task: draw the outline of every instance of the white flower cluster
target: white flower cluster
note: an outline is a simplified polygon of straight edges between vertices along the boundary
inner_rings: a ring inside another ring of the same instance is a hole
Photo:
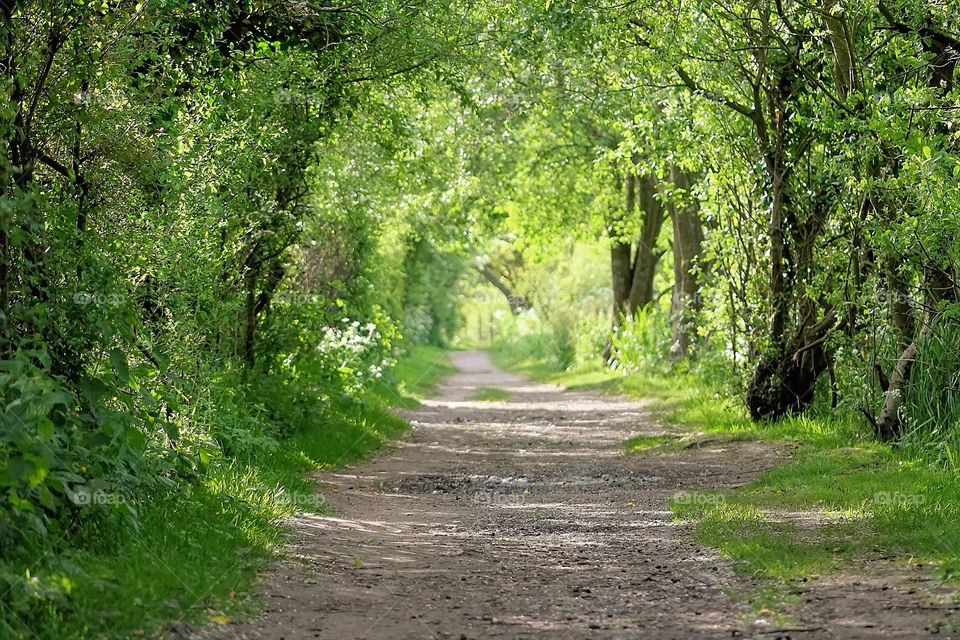
[[[384,367],[390,364],[385,354],[382,335],[375,323],[362,324],[358,321],[345,318],[341,321],[342,326],[326,327],[317,348],[329,368],[337,373],[346,392],[357,393],[369,382],[382,376]]]
[[[326,327],[322,338],[317,348],[325,354],[344,354],[348,353],[361,354],[365,352],[372,346],[379,346],[380,334],[375,324],[369,323],[363,325],[358,321],[352,321],[348,318],[343,318],[344,328],[336,327]]]

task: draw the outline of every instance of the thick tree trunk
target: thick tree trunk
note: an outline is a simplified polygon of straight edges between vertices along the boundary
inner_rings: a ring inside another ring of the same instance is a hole
[[[812,138],[796,139],[789,125],[794,95],[795,68],[788,65],[773,71],[762,89],[766,100],[766,117],[760,111],[759,91],[754,121],[764,155],[766,190],[770,207],[768,223],[769,249],[769,289],[770,319],[767,351],[760,357],[747,390],[746,405],[755,420],[777,420],[790,413],[801,413],[812,403],[818,377],[830,367],[824,345],[827,334],[837,325],[833,312],[827,313],[823,320],[816,322],[816,304],[803,302],[796,288],[798,277],[801,285],[812,278],[813,270],[812,250],[825,219],[827,207],[811,213],[806,221],[799,221],[790,196],[789,184],[793,169],[809,149]],[[799,301],[799,306],[795,332],[790,330],[792,306]]]
[[[672,197],[669,207],[669,213],[672,220],[674,237],[673,244],[674,289],[671,307],[672,338],[670,353],[671,359],[683,359],[689,355],[690,346],[696,330],[696,319],[701,307],[698,276],[699,261],[702,252],[703,230],[699,212],[699,204],[695,199],[685,198],[685,202],[678,202]],[[695,179],[689,174],[674,166],[671,170],[671,180],[675,188],[689,193]]]
[[[769,354],[761,358],[749,383],[747,395],[747,405],[753,420],[778,420],[790,414],[799,414],[806,410],[814,400],[817,381],[822,374],[828,371],[830,364],[824,345],[829,332],[838,327],[832,311],[822,320],[815,323],[811,320],[803,325],[795,339],[788,342],[782,354]]]
[[[631,244],[615,239],[612,243],[610,251],[611,261],[611,280],[613,296],[613,326],[618,326],[621,320],[627,313],[628,298],[632,276],[631,269]]]
[[[777,154],[768,158],[767,163],[771,181],[771,205],[768,230],[770,239],[770,302],[772,311],[769,336],[778,351],[782,354],[786,346],[786,330],[789,314],[790,285],[786,275],[786,259],[790,251],[786,244],[786,234],[784,233],[785,181],[782,158]]]
[[[665,216],[665,209],[658,196],[658,185],[656,179],[650,175],[640,178],[635,178],[638,202],[643,216],[641,231],[637,240],[631,271],[631,280],[627,303],[627,312],[631,316],[651,303],[654,295],[653,284],[657,265],[662,254],[656,247]]]
[[[770,342],[769,351],[760,358],[747,389],[746,403],[753,419],[758,420],[780,419],[791,411],[803,410],[809,402],[806,398],[806,389],[811,386],[804,378],[792,356],[787,334],[787,325],[789,317],[790,285],[786,272],[786,264],[789,254],[786,235],[784,231],[786,202],[786,179],[784,155],[781,151],[768,153],[765,160],[770,201],[770,210],[768,226],[770,263],[769,294],[771,312],[768,338]]]
[[[628,312],[628,301],[631,285],[632,276],[631,257],[632,247],[630,242],[624,240],[621,227],[624,220],[633,215],[636,204],[636,176],[628,171],[624,178],[625,197],[623,210],[613,210],[608,221],[607,230],[610,241],[610,259],[612,300],[611,334],[605,344],[602,355],[604,362],[613,361],[613,333],[619,328]]]
[[[615,332],[625,317],[630,317],[653,301],[653,283],[657,265],[662,252],[657,250],[656,245],[664,219],[664,206],[657,197],[657,180],[652,177],[639,177],[629,171],[624,178],[624,209],[612,215],[608,223],[608,232],[611,243],[611,286],[613,294],[612,328]],[[635,249],[622,235],[622,223],[634,215],[639,204],[643,218]],[[612,339],[607,341],[603,351],[603,359],[608,362],[613,358]]]
[[[622,232],[622,222],[634,215],[636,207],[637,177],[633,174],[628,172],[624,178],[624,206],[622,210],[613,212],[608,223],[608,233],[611,243],[610,253],[611,259],[611,284],[613,299],[612,322],[615,329],[620,324],[624,316],[628,314],[628,300],[631,289],[632,277],[632,245],[630,241],[624,239]]]

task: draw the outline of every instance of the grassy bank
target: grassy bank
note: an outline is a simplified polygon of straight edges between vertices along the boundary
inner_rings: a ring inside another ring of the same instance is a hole
[[[517,359],[518,350],[495,350],[494,359],[500,366],[566,387],[586,388],[655,400],[664,422],[718,439],[750,439],[788,443],[790,456],[783,464],[761,475],[757,480],[737,490],[678,496],[670,505],[677,518],[695,524],[697,540],[731,558],[740,572],[767,578],[768,591],[754,596],[759,604],[769,605],[771,592],[787,593],[793,580],[809,580],[839,567],[855,568],[863,558],[893,558],[905,564],[925,564],[943,578],[953,578],[960,570],[960,530],[954,525],[960,518],[960,482],[955,472],[929,462],[918,454],[875,442],[857,417],[840,413],[791,418],[775,424],[752,423],[737,398],[722,394],[696,374],[664,371],[622,375],[596,365],[558,373],[535,359]],[[627,455],[648,455],[675,450],[684,444],[684,438],[657,435],[632,438],[623,445]]]
[[[63,532],[42,546],[0,563],[0,637],[53,639],[157,637],[167,630],[209,623],[225,623],[257,606],[248,595],[259,569],[282,552],[283,520],[299,511],[324,513],[326,508],[308,474],[353,462],[371,454],[408,428],[406,422],[388,412],[391,406],[414,406],[418,396],[426,395],[450,367],[442,351],[419,347],[400,360],[393,372],[393,378],[378,385],[364,400],[336,402],[287,438],[256,448],[248,455],[213,459],[191,483],[150,492],[138,505],[139,525],[133,529],[123,511],[130,506],[110,504],[109,496],[94,497],[89,508],[103,512],[86,520],[81,529]]]

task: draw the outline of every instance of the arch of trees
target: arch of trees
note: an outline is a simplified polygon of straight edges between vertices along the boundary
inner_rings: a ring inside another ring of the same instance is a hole
[[[723,362],[755,420],[774,420],[821,405],[857,412],[885,442],[917,437],[955,454],[960,432],[960,114],[957,83],[960,12],[935,0],[804,1],[788,0],[496,3],[431,0],[369,2],[133,0],[8,0],[0,3],[0,457],[0,546],[14,550],[55,532],[73,532],[89,517],[73,500],[81,489],[108,489],[130,501],[196,480],[210,461],[292,433],[307,417],[346,396],[355,402],[395,351],[398,340],[443,343],[456,333],[458,282],[475,271],[504,293],[514,314],[557,311],[534,266],[568,261],[577,242],[603,243],[604,290],[591,292],[610,314],[594,356],[617,362],[616,332],[633,318],[660,309],[670,319],[661,341],[672,360]]]

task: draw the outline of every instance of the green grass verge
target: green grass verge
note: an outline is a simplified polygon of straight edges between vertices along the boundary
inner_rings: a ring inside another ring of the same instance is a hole
[[[676,444],[680,439],[678,436],[670,435],[657,435],[653,436],[639,435],[628,439],[624,444],[624,452],[628,454],[655,451],[662,451],[668,448],[673,449]]]
[[[96,519],[33,552],[0,563],[0,637],[47,640],[155,638],[173,626],[224,623],[259,606],[249,595],[259,569],[282,553],[283,519],[299,512],[325,513],[327,509],[308,474],[363,459],[409,428],[406,422],[388,412],[389,406],[416,404],[413,394],[426,394],[451,368],[442,350],[417,348],[400,361],[394,369],[395,385],[384,383],[365,402],[347,403],[332,408],[275,448],[248,457],[216,460],[192,484],[149,496],[139,505],[139,526],[133,529],[119,512]]]
[[[623,448],[625,454],[655,454],[679,451],[740,441],[753,440],[751,435],[740,433],[716,433],[704,434],[692,433],[684,435],[676,434],[652,435],[640,435],[634,436],[625,441]]]
[[[703,492],[673,500],[670,506],[678,518],[696,523],[698,540],[732,557],[743,572],[780,579],[806,578],[844,566],[853,567],[865,557],[895,557],[905,562],[929,564],[945,578],[955,577],[960,569],[960,530],[954,525],[960,517],[960,484],[952,473],[931,466],[921,460],[906,460],[886,446],[864,444],[854,447],[831,449],[802,446],[792,461],[763,474],[758,480],[738,490],[720,493]]]
[[[413,349],[398,361],[393,370],[393,379],[374,386],[373,394],[389,405],[401,408],[414,408],[419,405],[421,400],[434,394],[439,383],[444,377],[456,371],[445,350],[430,346],[420,346]]]
[[[473,395],[472,399],[476,401],[487,402],[502,402],[507,400],[511,397],[510,393],[502,389],[489,387],[479,388]]]
[[[677,496],[669,505],[678,519],[694,524],[697,540],[733,559],[739,572],[769,579],[758,593],[748,595],[757,608],[768,608],[788,595],[791,581],[809,579],[842,567],[855,568],[864,557],[893,557],[905,563],[925,563],[949,579],[960,572],[960,482],[957,475],[911,453],[874,442],[860,420],[848,414],[806,415],[767,425],[751,422],[738,398],[719,393],[702,378],[691,372],[643,372],[625,375],[596,366],[557,373],[536,360],[518,360],[506,349],[493,352],[494,360],[500,366],[569,388],[585,388],[654,400],[666,422],[698,435],[642,435],[629,439],[623,447],[627,454],[655,454],[687,448],[702,439],[789,441],[793,454],[788,462],[761,475],[756,481],[732,491],[707,491]]]

